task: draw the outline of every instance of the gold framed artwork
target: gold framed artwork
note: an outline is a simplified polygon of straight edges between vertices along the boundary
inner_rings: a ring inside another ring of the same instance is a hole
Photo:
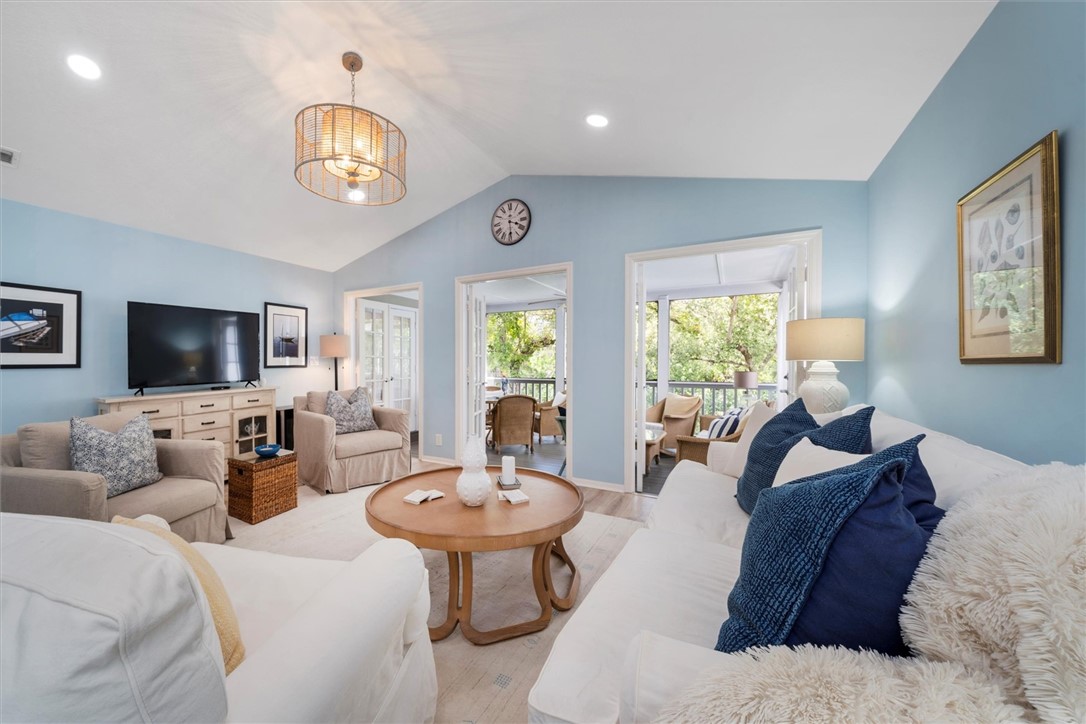
[[[960,362],[965,363],[1061,363],[1061,315],[1058,165],[1058,133],[1053,131],[957,202],[959,269],[959,310]]]

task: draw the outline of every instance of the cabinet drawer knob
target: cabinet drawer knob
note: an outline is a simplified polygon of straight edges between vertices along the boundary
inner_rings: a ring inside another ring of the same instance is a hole
[[[143,409],[142,414],[155,414],[160,412],[160,410],[159,409],[155,409],[153,410],[144,410]]]
[[[206,404],[202,404],[201,403],[200,408],[205,408],[214,407],[216,403],[208,403]]]
[[[258,397],[257,399],[248,399],[247,402],[254,403],[258,402],[260,401]]]
[[[207,426],[214,425],[216,421],[207,421],[200,424],[203,426]]]

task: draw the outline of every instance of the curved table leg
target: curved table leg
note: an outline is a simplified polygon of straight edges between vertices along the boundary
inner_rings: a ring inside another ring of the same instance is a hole
[[[428,628],[431,641],[441,640],[449,636],[456,627],[459,617],[460,568],[459,561],[459,553],[453,552],[448,552],[449,576],[449,586],[448,611],[446,620],[438,626]],[[470,563],[467,572],[467,585],[470,592]],[[470,605],[470,593],[469,594],[469,607]]]
[[[463,553],[464,581],[465,592],[463,605],[460,610],[460,622],[462,633],[467,640],[478,645],[484,645],[535,632],[544,629],[549,623],[552,616],[552,609],[550,597],[545,585],[542,572],[546,563],[552,543],[548,542],[535,546],[532,566],[534,586],[542,614],[533,620],[488,631],[477,630],[471,624],[470,592],[471,578],[471,553]]]
[[[552,579],[549,557],[544,558],[542,570],[544,577],[545,587],[548,593],[549,599],[553,607],[561,611],[569,610],[575,603],[579,587],[579,572],[565,548],[561,536],[549,546],[550,552],[560,558],[572,574],[572,579],[566,596],[560,597],[556,595]]]

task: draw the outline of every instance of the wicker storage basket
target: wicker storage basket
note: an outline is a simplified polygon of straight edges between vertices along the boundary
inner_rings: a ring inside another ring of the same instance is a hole
[[[228,514],[252,525],[297,507],[297,455],[290,455],[250,460],[229,459],[227,463],[229,471],[229,491]]]

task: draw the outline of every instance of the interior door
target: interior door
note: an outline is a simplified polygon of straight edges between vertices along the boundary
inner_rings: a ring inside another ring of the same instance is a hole
[[[388,312],[390,327],[388,337],[389,406],[398,409],[407,410],[409,417],[409,430],[416,431],[416,387],[415,362],[417,346],[416,332],[417,310],[404,307],[390,306]]]
[[[465,349],[465,420],[465,435],[485,436],[486,431],[486,409],[485,390],[487,366],[486,305],[484,296],[476,289],[476,285],[469,284],[464,286],[465,291],[464,304],[464,327],[467,331]]]
[[[372,404],[386,405],[388,399],[386,384],[388,376],[387,363],[388,354],[387,343],[388,305],[359,298],[356,303],[356,319],[357,328],[355,337],[357,346],[356,355],[357,364],[356,375],[359,385],[369,393]]]
[[[645,414],[647,403],[646,397],[647,393],[645,360],[646,356],[645,330],[646,324],[646,293],[644,279],[644,263],[637,263],[634,267],[634,388],[634,436],[634,459],[633,463],[635,490],[642,493],[645,468]]]

